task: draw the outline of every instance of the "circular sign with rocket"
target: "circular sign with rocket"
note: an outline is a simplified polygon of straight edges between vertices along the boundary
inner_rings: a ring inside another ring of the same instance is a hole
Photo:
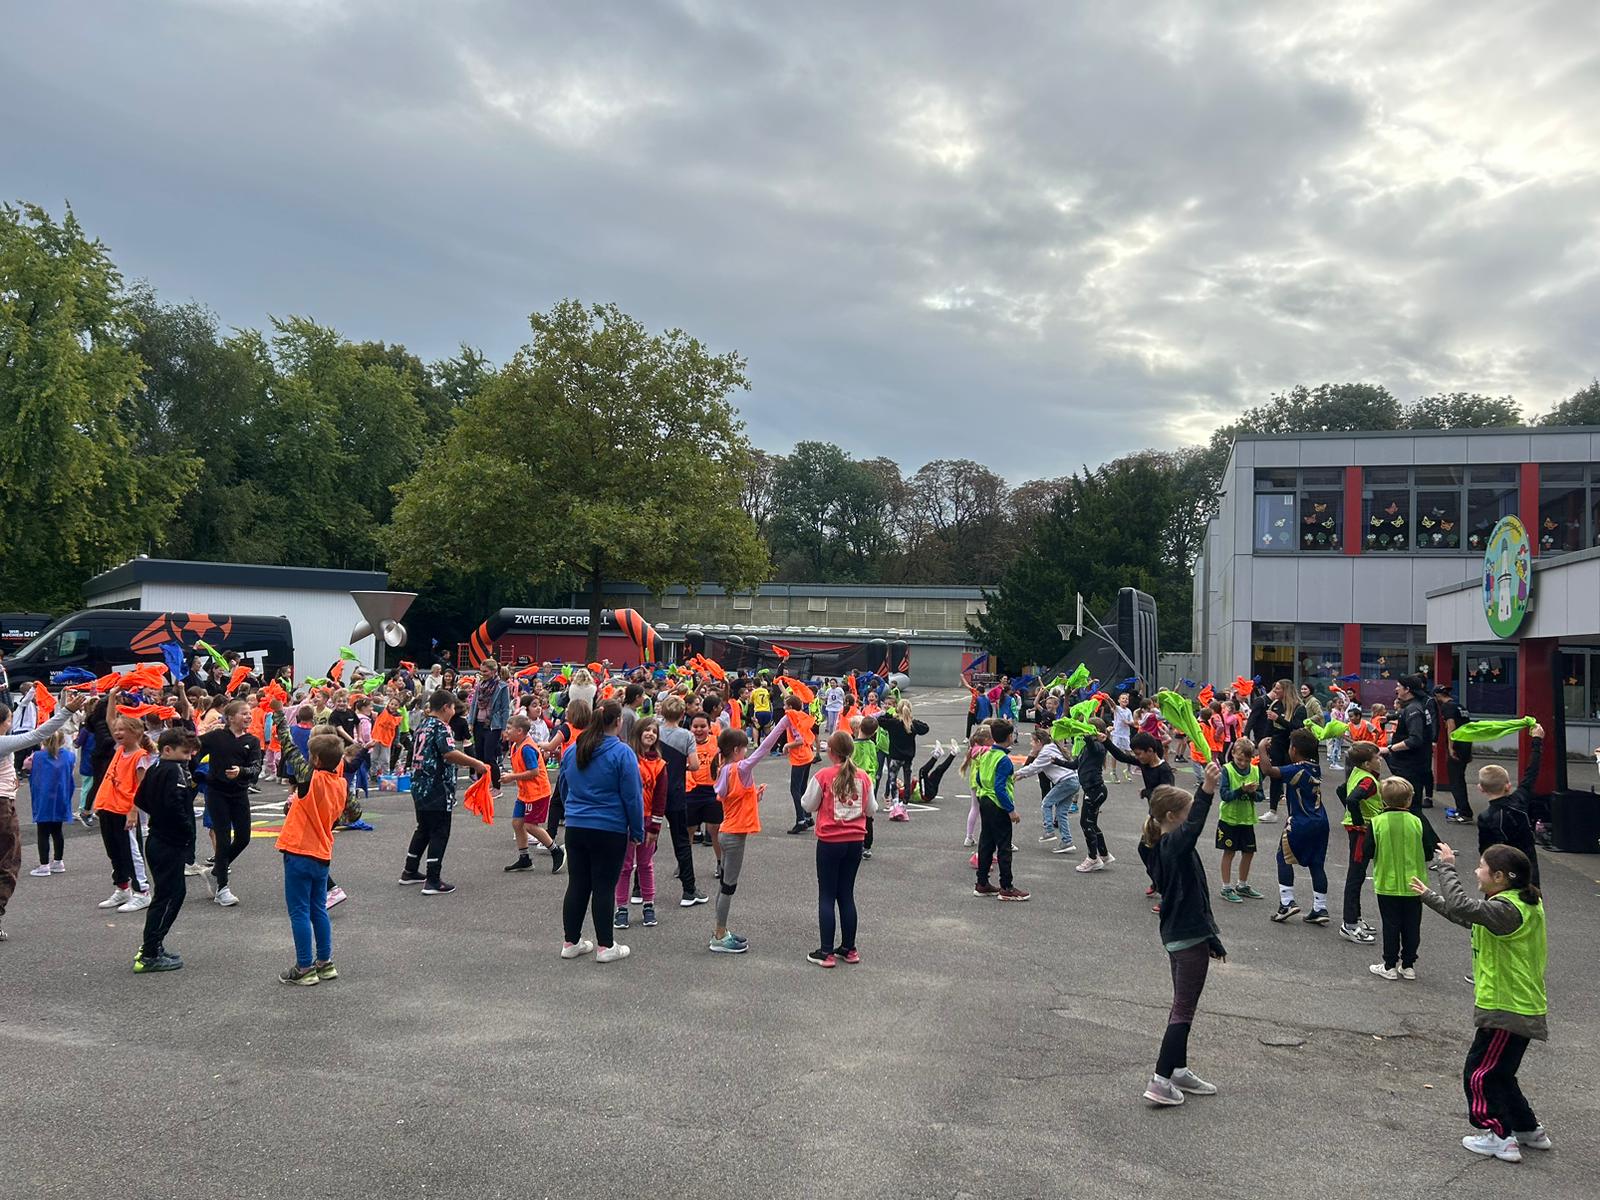
[[[1488,624],[1497,637],[1510,638],[1515,635],[1527,614],[1532,586],[1531,547],[1526,529],[1516,516],[1506,516],[1496,524],[1487,542],[1483,563],[1483,599]]]

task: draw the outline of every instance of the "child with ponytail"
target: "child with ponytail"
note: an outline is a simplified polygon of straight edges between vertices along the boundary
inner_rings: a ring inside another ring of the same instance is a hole
[[[1520,1163],[1523,1149],[1550,1150],[1553,1144],[1523,1095],[1516,1076],[1531,1039],[1547,1040],[1545,975],[1547,954],[1545,915],[1539,890],[1532,882],[1530,861],[1521,850],[1500,843],[1485,849],[1474,874],[1484,899],[1469,898],[1458,876],[1453,849],[1440,842],[1431,869],[1439,875],[1437,892],[1415,876],[1409,886],[1425,904],[1454,923],[1472,930],[1475,1035],[1462,1072],[1471,1125],[1483,1132],[1461,1138],[1463,1147],[1478,1155]]]
[[[856,946],[857,918],[854,888],[862,857],[868,815],[877,808],[869,774],[853,765],[854,741],[848,732],[836,729],[827,742],[830,765],[810,780],[801,803],[805,811],[816,816],[816,861],[820,946],[807,956],[809,962],[824,968],[834,968],[840,958],[853,965],[861,960]],[[839,941],[835,947],[835,913],[837,908]]]
[[[1153,884],[1162,895],[1159,935],[1170,960],[1174,999],[1154,1072],[1143,1098],[1157,1106],[1181,1106],[1187,1094],[1214,1095],[1218,1089],[1188,1069],[1188,1037],[1211,960],[1227,960],[1210,907],[1207,879],[1197,850],[1220,779],[1220,765],[1214,760],[1205,767],[1200,790],[1194,795],[1168,783],[1154,788],[1149,798],[1149,816],[1144,824],[1142,839]]]

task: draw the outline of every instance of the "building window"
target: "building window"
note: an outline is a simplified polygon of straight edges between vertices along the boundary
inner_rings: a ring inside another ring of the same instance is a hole
[[[846,598],[844,605],[844,611],[847,613],[854,613],[865,614],[867,610],[865,598]]]
[[[1587,482],[1588,469],[1583,464],[1549,464],[1541,467],[1539,528],[1536,532],[1541,555],[1549,555],[1580,550],[1587,544],[1585,518],[1589,510]]]
[[[1293,677],[1295,658],[1295,626],[1291,624],[1256,622],[1252,627],[1251,675],[1261,681],[1260,686],[1268,688],[1279,678]]]
[[[1296,493],[1298,486],[1298,471],[1292,469],[1262,469],[1255,472],[1255,548],[1257,552],[1290,551],[1295,550],[1296,528]]]
[[[1424,627],[1393,625],[1364,625],[1362,629],[1360,678],[1354,690],[1358,701],[1367,708],[1378,702],[1392,709],[1395,703],[1398,681],[1401,676],[1432,664],[1431,649],[1425,641],[1426,632]]]
[[[746,595],[734,595],[731,599],[731,606],[734,611],[751,611],[753,608],[753,597]]]
[[[1332,552],[1340,549],[1343,532],[1343,471],[1338,468],[1309,469],[1275,468],[1258,470],[1255,474],[1255,532],[1254,547],[1257,552]]]
[[[677,610],[681,608],[683,598],[679,595],[668,594],[661,597],[659,604],[660,608],[664,610]]]
[[[976,616],[986,614],[986,601],[980,600],[966,602],[966,616]]]
[[[1414,544],[1417,550],[1453,550],[1461,547],[1462,492],[1465,472],[1461,467],[1437,466],[1419,466],[1414,468],[1415,502]]]
[[[907,611],[906,606],[906,600],[903,598],[887,598],[885,601],[885,609],[886,613],[904,613]]]
[[[1364,549],[1368,552],[1404,551],[1411,547],[1411,514],[1410,469],[1403,467],[1365,468],[1363,494]]]
[[[1502,645],[1463,646],[1457,653],[1458,679],[1464,684],[1460,690],[1464,706],[1475,717],[1514,715],[1517,711],[1516,684],[1516,654]]]
[[[1300,548],[1304,552],[1337,551],[1342,546],[1343,470],[1338,468],[1328,469],[1301,469],[1299,484],[1298,525]]]
[[[1591,673],[1590,651],[1583,648],[1564,648],[1556,657],[1556,669],[1561,673],[1564,716],[1570,720],[1590,720],[1594,707],[1590,700],[1589,682]]]
[[[1479,554],[1487,544],[1493,529],[1500,519],[1516,513],[1519,499],[1518,470],[1514,464],[1498,465],[1476,465],[1468,468],[1468,503],[1466,523],[1468,549]]]
[[[1340,664],[1342,627],[1338,625],[1270,623],[1255,623],[1252,627],[1252,649],[1251,674],[1260,678],[1262,687],[1269,688],[1279,679],[1288,678],[1297,683],[1309,683],[1320,696],[1325,697],[1342,669]]]
[[[807,612],[826,612],[828,608],[828,601],[826,597],[808,597],[807,602]]]

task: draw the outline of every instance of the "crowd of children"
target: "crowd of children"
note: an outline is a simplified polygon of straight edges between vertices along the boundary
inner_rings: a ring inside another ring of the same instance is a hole
[[[1518,787],[1493,763],[1479,769],[1480,901],[1469,899],[1454,871],[1454,854],[1422,815],[1426,783],[1384,753],[1416,728],[1335,696],[1325,712],[1283,680],[1265,698],[1240,685],[1222,699],[1202,693],[1191,726],[1169,724],[1154,698],[1087,687],[971,688],[966,745],[940,740],[918,768],[918,742],[930,729],[884,679],[801,680],[765,671],[746,676],[709,669],[508,668],[488,659],[464,679],[441,667],[295,685],[287,676],[267,682],[236,664],[227,690],[135,672],[62,693],[29,733],[9,734],[10,711],[0,713],[0,920],[13,891],[19,854],[13,755],[37,747],[28,761],[41,878],[65,871],[63,834],[83,775],[81,821],[98,826],[114,888],[101,908],[147,912],[133,967],[140,974],[181,969],[182,959],[165,944],[186,899],[186,875],[200,875],[217,907],[241,903],[233,881],[261,803],[282,803],[281,864],[294,959],[280,980],[303,987],[337,979],[328,911],[344,897],[330,877],[336,827],[359,827],[361,799],[407,772],[416,823],[398,881],[439,897],[457,890],[442,874],[462,767],[497,792],[514,785],[512,872],[532,870],[537,849],[559,874],[570,858],[559,836],[575,773],[593,760],[624,765],[638,820],[622,822],[625,844],[609,865],[585,848],[581,881],[570,876],[563,958],[597,949],[574,931],[592,900],[600,962],[627,957],[613,931],[657,925],[655,851],[664,824],[672,841],[685,910],[711,901],[697,885],[694,845],[710,846],[717,892],[707,946],[713,953],[747,954],[751,942],[728,926],[760,818],[755,766],[780,747],[788,764],[795,836],[815,831],[819,942],[806,958],[821,967],[860,963],[855,881],[874,848],[876,814],[909,820],[908,801],[934,802],[952,764],[972,789],[966,832],[976,897],[1029,901],[1015,876],[1020,781],[1039,779],[1041,843],[1057,856],[1078,853],[1069,817],[1077,815],[1085,875],[1115,864],[1099,821],[1108,797],[1106,767],[1139,771],[1145,819],[1138,850],[1173,978],[1173,1005],[1145,1099],[1163,1107],[1218,1090],[1188,1067],[1188,1038],[1211,962],[1225,958],[1198,846],[1215,806],[1222,900],[1236,905],[1264,897],[1250,882],[1260,821],[1284,820],[1276,848],[1279,925],[1300,914],[1295,875],[1304,868],[1312,888],[1305,924],[1330,924],[1323,761],[1345,775],[1337,789],[1350,851],[1338,933],[1358,945],[1379,940],[1361,914],[1361,884],[1372,875],[1383,950],[1370,973],[1386,981],[1416,979],[1424,904],[1473,930],[1478,1029],[1464,1078],[1475,1133],[1463,1141],[1474,1152],[1507,1159],[1551,1145],[1515,1083],[1527,1041],[1545,1037],[1543,912],[1529,803],[1543,730],[1533,728],[1534,763]],[[202,802],[212,854],[197,864],[196,802]],[[1014,752],[1018,722],[1035,721],[1027,754]],[[288,789],[287,800],[254,800],[273,779]],[[1475,819],[1460,795],[1451,817]],[[1195,791],[1178,785],[1192,767]]]

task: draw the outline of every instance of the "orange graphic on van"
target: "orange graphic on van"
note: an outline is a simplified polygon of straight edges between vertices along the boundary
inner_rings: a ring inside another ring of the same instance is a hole
[[[230,636],[232,625],[232,617],[219,618],[213,614],[169,612],[158,617],[130,639],[130,650],[137,656],[159,654],[161,645],[174,640],[191,649],[197,639],[220,640]]]

